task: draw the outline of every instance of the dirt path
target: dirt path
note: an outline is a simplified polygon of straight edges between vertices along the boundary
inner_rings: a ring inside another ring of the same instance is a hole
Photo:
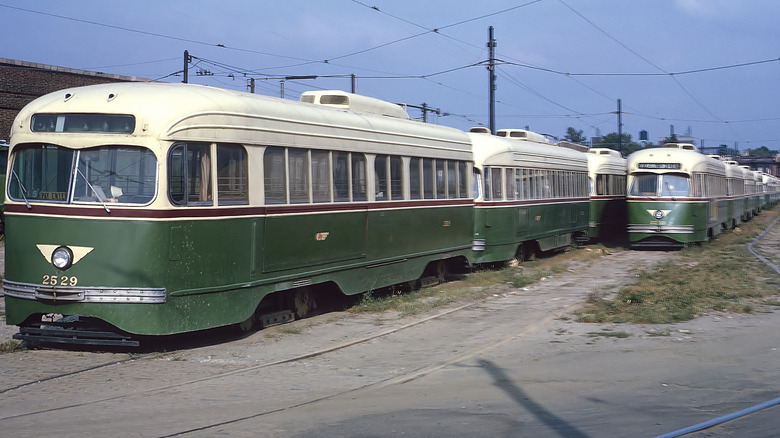
[[[583,324],[574,322],[570,315],[592,292],[615,290],[661,260],[676,256],[674,252],[626,251],[604,256],[594,262],[571,264],[568,271],[527,287],[494,286],[489,299],[435,310],[430,314],[404,318],[390,312],[378,315],[333,313],[260,331],[242,339],[129,361],[127,355],[54,351],[31,351],[0,355],[0,430],[12,436],[100,436],[105,435],[164,436],[518,436],[654,436],[770,399],[780,378],[780,347],[772,336],[761,336],[780,330],[780,319],[773,312],[748,315],[712,314],[687,323],[662,326]],[[765,436],[761,430],[777,431],[780,416],[773,415],[738,430],[741,434],[722,426],[721,433],[734,436]],[[115,364],[14,389],[16,385],[88,365]],[[369,340],[342,349],[346,344],[377,335]],[[612,337],[609,333],[625,333],[627,337]]]

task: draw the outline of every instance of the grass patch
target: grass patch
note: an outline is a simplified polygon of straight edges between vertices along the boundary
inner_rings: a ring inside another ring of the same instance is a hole
[[[607,330],[603,331],[597,332],[590,332],[586,335],[589,337],[600,337],[623,338],[627,338],[631,336],[631,334],[627,332],[623,331],[619,331],[615,332]]]
[[[364,293],[360,302],[348,310],[354,313],[370,313],[397,312],[401,317],[420,314],[452,303],[479,300],[497,293],[524,288],[542,280],[568,271],[571,264],[595,259],[605,254],[604,250],[579,247],[573,247],[552,257],[545,257],[532,261],[527,261],[519,264],[511,263],[504,267],[493,269],[479,269],[460,279],[435,286],[412,291],[401,288],[387,288]]]
[[[725,232],[711,242],[687,248],[678,252],[676,258],[660,264],[653,269],[641,274],[636,282],[620,289],[615,294],[591,293],[585,309],[577,313],[578,320],[582,322],[613,323],[672,323],[690,320],[702,314],[713,311],[741,313],[751,313],[764,302],[777,303],[776,299],[769,298],[777,295],[778,283],[776,276],[768,273],[768,268],[750,254],[747,245],[775,219],[777,206],[741,226],[738,232]]]
[[[626,287],[608,286],[589,295],[585,308],[574,315],[579,322],[610,323],[639,323],[664,324],[690,320],[708,312],[751,313],[762,307],[771,306],[780,307],[780,299],[777,295],[780,285],[778,276],[749,253],[747,245],[774,220],[780,207],[773,207],[735,230],[724,232],[711,242],[670,253],[674,257],[639,275],[636,282]],[[348,310],[355,313],[372,313],[397,312],[401,317],[423,313],[452,303],[478,300],[495,294],[524,288],[549,277],[561,274],[574,267],[585,265],[605,255],[626,249],[621,244],[613,245],[594,244],[583,247],[573,247],[554,256],[507,266],[500,269],[480,269],[459,280],[414,291],[389,288],[364,294],[361,301]]]
[[[0,353],[8,353],[27,350],[25,346],[21,341],[11,340],[6,342],[0,343]]]

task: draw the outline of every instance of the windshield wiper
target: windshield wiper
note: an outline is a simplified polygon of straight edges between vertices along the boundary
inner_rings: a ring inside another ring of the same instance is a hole
[[[76,168],[77,172],[83,179],[84,177],[85,182],[91,190],[92,192],[100,203],[104,208],[109,215],[111,212],[107,205],[105,203],[101,198],[100,194],[98,192],[89,181],[86,177],[77,166]]]
[[[21,194],[25,202],[28,209],[28,210],[32,208],[30,203],[27,198],[25,194],[26,193],[26,189],[22,183],[20,179],[16,173],[15,170],[12,169],[11,173],[13,177],[15,177],[18,184],[21,190]]]

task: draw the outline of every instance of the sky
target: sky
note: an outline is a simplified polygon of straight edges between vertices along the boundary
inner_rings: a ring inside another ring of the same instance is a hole
[[[618,132],[618,99],[621,103],[622,132],[638,142],[641,129],[647,131],[651,143],[673,132],[694,137],[697,145],[711,147],[723,144],[743,150],[764,146],[780,151],[780,25],[780,2],[769,0],[328,0],[255,1],[251,0],[136,0],[123,2],[100,0],[0,0],[0,57],[57,66],[181,83],[185,49],[193,57],[188,66],[190,83],[246,91],[254,77],[255,93],[297,100],[303,91],[329,89],[352,90],[351,74],[356,76],[357,93],[408,106],[411,118],[422,118],[418,105],[440,110],[440,114],[428,113],[428,122],[466,130],[475,126],[489,126],[488,28],[494,28],[496,69],[496,128],[523,128],[563,139],[570,126],[587,137]],[[283,79],[292,76],[318,76],[314,79]]]

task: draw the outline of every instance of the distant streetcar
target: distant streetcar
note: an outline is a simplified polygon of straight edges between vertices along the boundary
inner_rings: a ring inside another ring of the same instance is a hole
[[[586,239],[590,206],[587,188],[587,161],[584,153],[550,144],[538,134],[522,130],[500,130],[495,137],[477,129],[470,134],[474,152],[475,184],[475,201],[474,262],[479,263],[495,263],[517,258],[521,260],[531,258],[541,251],[548,251],[569,246],[576,239]]]
[[[615,237],[624,235],[626,226],[626,194],[627,168],[626,159],[621,156],[620,152],[605,148],[592,148],[587,151],[590,205],[589,237],[593,239],[602,238],[609,236]]]
[[[0,140],[0,184],[2,184],[0,187],[5,187],[8,152],[9,147],[8,143],[3,140]],[[5,189],[0,192],[0,235],[4,234],[5,228],[4,203],[5,197]]]
[[[661,148],[642,149],[628,156],[628,222],[627,229],[632,247],[678,247],[707,240],[718,234],[733,222],[729,217],[726,163],[702,154],[692,144],[670,143]]]

